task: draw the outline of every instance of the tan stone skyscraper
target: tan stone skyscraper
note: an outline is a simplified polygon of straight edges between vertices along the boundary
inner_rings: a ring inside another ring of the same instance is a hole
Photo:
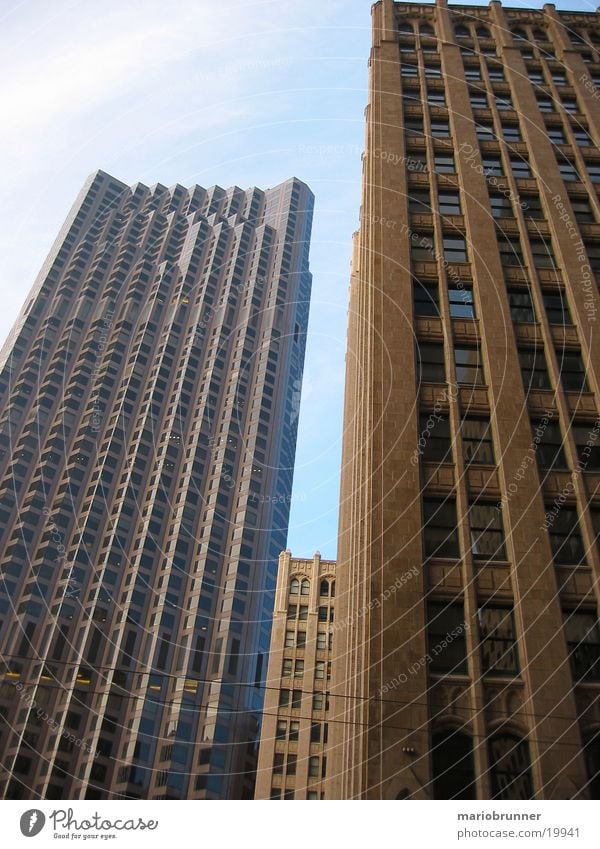
[[[314,196],[305,184],[293,178],[270,189],[129,186],[100,171],[87,181],[52,249],[0,359],[0,798],[252,798],[278,557],[286,542],[311,283],[308,258]]]
[[[600,276],[600,15],[510,9],[492,1],[489,7],[383,2],[374,5],[361,222],[355,242],[350,307],[336,616],[349,627],[336,633],[330,720],[332,743],[329,758],[330,798],[598,798],[600,759],[600,634],[598,626],[600,499],[600,306],[597,287]]]

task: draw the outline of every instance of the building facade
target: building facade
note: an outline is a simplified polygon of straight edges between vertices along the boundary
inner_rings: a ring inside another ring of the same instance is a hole
[[[329,689],[332,671],[331,662],[336,624],[334,620],[335,592],[335,561],[322,560],[318,551],[311,560],[293,558],[290,551],[284,551],[280,556],[273,624],[265,693],[255,798],[278,800],[325,800],[329,735]]]
[[[286,541],[311,282],[308,259],[313,193],[295,178],[268,190],[126,185],[99,171],[87,181],[54,245],[0,358],[0,712],[0,795],[5,798],[252,798],[278,557]]]
[[[355,238],[350,302],[336,613],[348,626],[335,634],[327,797],[373,799],[564,799],[600,796],[600,634],[598,626],[600,499],[600,303],[598,293],[600,274],[600,15],[503,7],[405,3],[383,0],[374,5],[360,230]]]

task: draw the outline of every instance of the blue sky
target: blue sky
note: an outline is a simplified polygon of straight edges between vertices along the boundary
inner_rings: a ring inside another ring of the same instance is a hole
[[[362,0],[306,0],[229,3],[225,0],[65,0],[2,0],[0,7],[0,96],[4,119],[0,142],[3,178],[0,187],[0,278],[2,297],[0,337],[5,337],[61,224],[85,177],[99,167],[127,182],[271,186],[293,175],[309,183],[316,197],[311,259],[314,282],[289,539],[289,547],[299,556],[311,555],[318,548],[325,557],[335,557],[336,545],[347,301],[351,237],[358,221],[371,4]],[[595,11],[595,3],[563,2],[557,9]],[[511,8],[541,8],[544,3],[509,0]]]

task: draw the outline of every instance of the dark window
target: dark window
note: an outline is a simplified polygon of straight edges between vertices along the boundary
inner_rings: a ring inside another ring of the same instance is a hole
[[[405,117],[404,124],[405,135],[408,137],[412,137],[423,136],[424,132],[424,126],[422,118],[412,117]]]
[[[573,678],[576,682],[584,679],[595,681],[600,681],[600,630],[595,612],[589,611],[564,611],[564,625]]]
[[[438,194],[438,206],[440,214],[445,215],[460,215],[461,211],[460,198],[458,193],[444,192],[440,191]]]
[[[492,212],[492,216],[495,218],[514,218],[514,213],[511,201],[507,196],[500,194],[496,195],[490,195],[490,204]]]
[[[518,179],[530,179],[532,175],[528,161],[517,157],[511,157],[510,160],[511,171],[514,177]]]
[[[570,198],[570,202],[577,222],[584,223],[595,223],[595,217],[589,200],[582,198]]]
[[[540,198],[538,195],[528,194],[521,195],[521,203],[523,210],[523,214],[527,219],[536,220],[545,219],[545,214],[543,210]]]
[[[518,143],[522,142],[522,139],[519,125],[515,124],[503,124],[502,131],[504,140],[509,143]]]
[[[445,375],[444,356],[443,346],[441,344],[429,343],[420,343],[417,348],[417,365],[419,378],[419,382],[438,382],[443,383],[446,379]]]
[[[566,182],[580,182],[581,180],[580,176],[574,164],[569,162],[560,162],[559,165],[559,169],[562,179]]]
[[[413,233],[411,236],[411,258],[413,262],[423,261],[427,262],[431,262],[435,260],[432,236],[419,233]]]
[[[575,507],[552,505],[546,505],[546,523],[548,527],[551,547],[555,564],[562,565],[579,565],[585,563],[585,555],[579,525],[577,511]]]
[[[429,189],[411,189],[408,200],[409,202],[409,212],[413,213],[430,214],[431,212],[431,201]]]
[[[555,268],[555,260],[551,244],[549,241],[539,240],[531,240],[530,245],[533,256],[533,260],[535,268]]]
[[[526,391],[533,389],[551,389],[544,353],[542,348],[533,348],[531,349],[520,349],[518,353],[521,369],[522,378]]]
[[[523,259],[520,242],[517,238],[509,238],[498,235],[498,244],[502,266],[523,266]]]
[[[429,670],[434,673],[467,674],[467,668],[464,612],[462,604],[448,604],[444,602],[430,602],[427,606],[428,638],[428,652],[430,659]]]
[[[445,500],[428,498],[424,498],[423,503],[424,525],[424,546],[426,556],[447,557],[455,558],[460,556],[457,527],[456,508],[455,501],[450,498]]]
[[[535,315],[529,288],[512,288],[508,289],[508,297],[510,308],[511,317],[513,322],[535,323]]]
[[[434,153],[434,166],[436,173],[456,173],[455,161],[453,154],[448,154]]]
[[[432,747],[433,799],[439,800],[476,799],[476,786],[472,745],[472,741],[470,737],[456,730],[445,730],[433,734]]]
[[[482,385],[484,382],[483,367],[479,349],[474,347],[456,347],[454,352],[455,356],[456,378],[457,382],[468,385]]]
[[[476,123],[476,135],[479,140],[484,141],[491,141],[495,140],[495,134],[493,126],[490,124],[480,123]]]
[[[529,754],[527,742],[513,735],[507,734],[498,734],[490,739],[489,746],[489,757],[491,774],[492,794],[492,799],[521,800],[532,799],[533,791]]]
[[[586,376],[580,354],[576,352],[566,352],[562,351],[557,353],[562,384],[565,390],[579,393],[588,391]]]
[[[429,281],[413,280],[413,296],[415,316],[439,316],[439,302],[437,281]]]
[[[504,675],[518,675],[518,657],[515,636],[514,619],[512,609],[486,604],[478,609],[478,617],[483,671],[487,674]]]
[[[463,443],[463,452],[466,466],[472,463],[486,465],[495,465],[491,424],[489,420],[474,418],[464,418],[461,423],[461,431]]]
[[[449,419],[447,413],[431,413],[423,412],[420,416],[420,428],[419,449],[422,453],[423,460],[427,462],[452,462],[451,436]]]
[[[561,432],[559,424],[532,421],[532,426],[534,445],[536,449],[537,459],[540,469],[544,470],[559,469],[563,469],[567,468],[566,460],[563,449]]]
[[[431,134],[433,138],[450,137],[450,130],[448,121],[437,119],[431,119]]]
[[[543,292],[543,300],[548,320],[550,324],[556,324],[564,326],[572,324],[569,308],[566,299],[566,294],[560,289],[547,290]]]
[[[504,176],[501,157],[500,156],[490,155],[484,155],[482,158],[482,165],[486,176]]]
[[[472,555],[475,560],[487,561],[492,560],[506,560],[502,514],[495,504],[478,502],[472,502],[469,508],[469,519]]]
[[[598,432],[597,425],[591,424],[573,423],[572,428],[573,436],[575,441],[579,463],[581,468],[588,471],[600,471],[600,436]]]
[[[564,132],[562,128],[557,126],[551,126],[547,128],[547,135],[549,139],[553,144],[558,145],[564,145],[566,141]]]

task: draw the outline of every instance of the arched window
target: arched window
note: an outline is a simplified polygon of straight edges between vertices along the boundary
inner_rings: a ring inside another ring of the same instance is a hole
[[[425,36],[434,36],[435,34],[433,27],[428,24],[421,24],[419,28],[420,35]]]
[[[296,595],[299,594],[300,588],[300,583],[298,579],[295,578],[291,580],[290,587],[290,594]]]
[[[491,36],[490,30],[486,27],[482,26],[478,26],[476,30],[476,33],[479,38],[490,38]]]
[[[435,800],[466,799],[476,799],[475,775],[472,745],[472,740],[469,736],[457,730],[446,730],[433,733],[432,744],[433,796]]]
[[[319,593],[320,597],[328,597],[330,592],[330,586],[328,580],[322,580],[320,583],[320,589]]]
[[[492,798],[512,800],[531,799],[533,795],[533,789],[528,745],[526,741],[512,734],[497,734],[489,740],[489,757],[490,765]]]
[[[511,32],[513,39],[518,40],[523,40],[527,41],[528,39],[527,35],[525,31],[519,28],[514,28]]]
[[[471,34],[468,28],[462,25],[460,25],[455,27],[454,34],[455,32],[455,37],[460,38],[470,38]]]
[[[401,34],[407,34],[414,35],[413,25],[407,22],[399,24],[398,31]]]
[[[335,597],[335,580],[331,582],[330,595],[331,597]]]
[[[305,596],[309,595],[310,589],[310,583],[308,579],[303,579],[301,585],[301,595]]]

